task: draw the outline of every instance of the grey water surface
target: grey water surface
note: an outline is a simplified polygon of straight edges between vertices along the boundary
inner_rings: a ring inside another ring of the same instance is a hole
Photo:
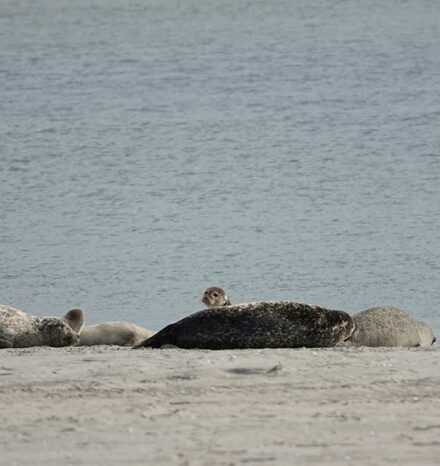
[[[213,0],[42,0],[0,1],[0,301],[36,314],[58,314],[78,306],[87,310],[89,321],[127,320],[155,329],[203,307],[199,297],[206,286],[224,286],[233,302],[267,299],[291,299],[354,312],[373,305],[394,304],[429,322],[440,333],[440,1]]]

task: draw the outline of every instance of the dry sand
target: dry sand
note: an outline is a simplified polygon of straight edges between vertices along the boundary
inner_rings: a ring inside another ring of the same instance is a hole
[[[440,465],[440,350],[344,348],[325,349],[221,351],[135,350],[113,347],[89,348],[36,348],[0,351],[0,464],[5,465],[289,465],[333,464],[374,465]]]

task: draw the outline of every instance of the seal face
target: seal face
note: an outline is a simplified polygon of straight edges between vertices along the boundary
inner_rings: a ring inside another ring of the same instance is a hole
[[[226,306],[231,305],[229,298],[223,289],[218,287],[210,287],[205,290],[202,296],[202,301],[208,308]]]
[[[353,316],[356,327],[355,331],[350,339],[351,343],[356,346],[382,347],[430,347],[436,340],[433,330],[430,326],[423,322],[415,320],[406,312],[398,308],[389,306],[370,308]]]
[[[136,345],[148,338],[152,336],[154,332],[134,324],[122,322],[105,322],[97,324],[85,326],[80,333],[80,339],[79,346],[109,345],[130,346]]]
[[[56,347],[73,345],[79,341],[79,335],[63,318],[49,317],[36,317],[25,313],[12,307],[5,305],[0,305],[0,348],[13,348],[39,346],[43,345]]]
[[[325,347],[332,346],[349,338],[354,330],[354,323],[351,317],[345,312],[326,309],[316,306],[289,301],[271,301],[269,302],[259,302],[213,308],[202,310],[166,327],[150,338],[141,343],[138,347],[149,347],[158,348],[164,345],[171,345],[188,349],[194,348],[218,350],[225,349],[268,348]]]

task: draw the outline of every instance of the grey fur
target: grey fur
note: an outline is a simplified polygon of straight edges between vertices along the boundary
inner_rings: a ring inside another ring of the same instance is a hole
[[[56,347],[67,346],[77,343],[79,339],[79,335],[61,318],[51,317],[36,317],[23,312],[7,305],[0,305],[0,348],[13,348],[39,346],[43,345]]]
[[[435,341],[435,336],[432,328],[425,323],[414,319],[406,312],[395,307],[389,306],[370,308],[353,316],[354,321],[356,325],[356,330],[350,340],[354,346],[365,346],[376,347],[380,346],[389,347],[430,347]]]
[[[319,307],[290,301],[272,301],[251,303],[206,309],[194,314],[166,327],[150,338],[141,343],[138,347],[161,347],[165,345],[174,345],[181,348],[227,349],[305,347],[327,347],[332,346],[349,338],[354,330],[354,323],[351,317],[345,312],[324,309]]]

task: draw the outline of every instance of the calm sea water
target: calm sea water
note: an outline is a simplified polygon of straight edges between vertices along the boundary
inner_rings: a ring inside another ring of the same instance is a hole
[[[291,299],[354,312],[377,304],[393,304],[408,310],[440,330],[440,5],[439,1],[335,1],[147,0],[5,1],[0,2],[0,301],[36,314],[59,314],[79,305],[88,312],[89,322],[123,319],[156,329],[201,307],[200,296],[206,286],[224,286],[234,302],[264,299]]]

